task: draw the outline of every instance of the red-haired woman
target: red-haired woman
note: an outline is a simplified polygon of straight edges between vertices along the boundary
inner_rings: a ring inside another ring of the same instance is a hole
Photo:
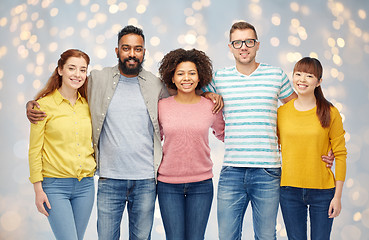
[[[45,86],[35,97],[42,111],[47,112],[47,117],[35,124],[31,124],[29,150],[30,181],[33,182],[36,199],[35,201],[38,211],[48,217],[49,222],[56,239],[79,240],[83,238],[90,216],[94,200],[94,182],[93,177],[96,165],[93,155],[91,118],[86,98],[87,78],[87,70],[90,59],[86,53],[75,49],[70,49],[61,54],[58,65]]]

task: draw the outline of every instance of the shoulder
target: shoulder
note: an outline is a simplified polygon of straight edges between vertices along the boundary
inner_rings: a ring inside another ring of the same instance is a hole
[[[163,98],[159,100],[158,105],[160,106],[164,106],[169,104],[173,102],[174,100],[174,96],[171,96],[167,98]]]
[[[142,69],[139,74],[139,77],[146,80],[161,82],[159,78],[151,72],[144,69]]]
[[[277,111],[278,111],[278,114],[281,114],[285,112],[290,110],[294,105],[294,100],[296,99],[293,99],[291,100],[285,104],[280,106]]]
[[[96,76],[102,76],[110,74],[116,73],[120,74],[119,73],[118,65],[117,65],[113,67],[104,67],[104,68],[100,70],[96,70],[96,69],[91,71],[90,74],[90,75],[95,77]]]
[[[279,67],[273,66],[269,64],[265,63],[260,63],[259,68],[259,70],[266,72],[280,74],[284,73],[282,69]]]
[[[236,68],[235,66],[230,66],[232,67],[227,67],[217,70],[214,74],[215,77],[222,76],[224,76],[233,75],[237,73]]]
[[[338,116],[342,116],[341,115],[338,109],[333,105],[330,107],[330,113],[332,114],[333,118]]]

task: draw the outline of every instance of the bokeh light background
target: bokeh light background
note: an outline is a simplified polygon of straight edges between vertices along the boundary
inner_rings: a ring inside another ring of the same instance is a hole
[[[343,116],[348,152],[347,178],[342,197],[343,211],[334,222],[332,239],[369,239],[369,166],[367,162],[369,151],[369,0],[311,0],[307,1],[275,0],[229,0],[225,1],[205,0],[132,0],[128,1],[106,0],[16,0],[10,1],[0,0],[0,149],[0,239],[53,239],[49,225],[45,217],[37,212],[34,202],[33,188],[28,179],[28,153],[29,124],[25,116],[25,103],[34,97],[47,80],[55,66],[61,52],[69,48],[78,48],[88,53],[91,58],[90,70],[115,65],[117,61],[114,50],[117,44],[117,32],[125,25],[132,24],[143,28],[146,38],[146,49],[145,68],[157,74],[158,63],[166,52],[179,47],[201,49],[210,56],[216,69],[235,64],[227,48],[229,28],[235,20],[243,19],[255,25],[261,45],[257,60],[282,67],[290,76],[295,62],[305,55],[320,58],[324,68],[323,89],[327,98],[334,103]],[[222,161],[223,145],[211,137],[211,142],[216,186]],[[217,239],[216,204],[214,201],[205,239]],[[153,240],[164,239],[164,232],[157,205],[152,236]],[[243,239],[253,239],[251,214],[249,208],[244,221]],[[96,209],[94,207],[85,239],[97,239],[96,228]],[[278,239],[287,239],[283,221],[279,213],[277,228]],[[127,217],[125,212],[122,228],[122,239],[127,239]]]

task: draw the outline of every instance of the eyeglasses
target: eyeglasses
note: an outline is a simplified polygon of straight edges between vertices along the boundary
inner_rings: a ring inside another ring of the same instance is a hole
[[[242,48],[244,42],[245,44],[248,48],[250,48],[254,47],[257,41],[256,39],[248,39],[243,41],[241,40],[235,40],[231,42],[231,46],[232,44],[233,48],[238,49]]]

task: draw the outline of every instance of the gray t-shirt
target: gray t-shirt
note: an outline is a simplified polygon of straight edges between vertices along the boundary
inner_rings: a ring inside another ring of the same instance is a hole
[[[134,180],[154,178],[153,157],[153,126],[151,121],[142,95],[137,77],[130,78],[120,75],[119,81],[109,106],[103,126],[99,142],[99,157],[100,161],[98,173],[99,176],[108,178]]]

